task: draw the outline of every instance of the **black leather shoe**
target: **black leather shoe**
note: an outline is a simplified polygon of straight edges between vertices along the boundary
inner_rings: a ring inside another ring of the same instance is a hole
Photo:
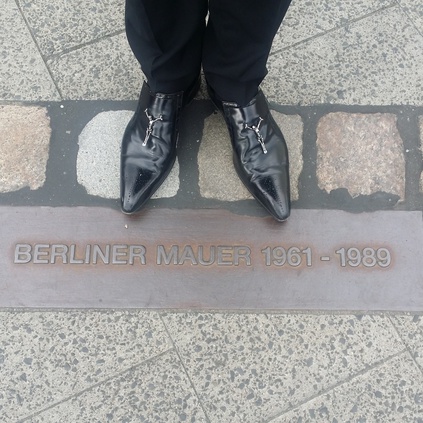
[[[241,107],[234,103],[225,102],[218,99],[211,87],[208,87],[210,97],[216,106],[223,114],[229,131],[233,149],[233,162],[238,175],[248,190],[277,221],[284,221],[290,216],[290,193],[288,152],[285,140],[279,128],[271,115],[266,98],[261,90],[246,107]]]
[[[172,94],[156,93],[151,92],[148,85],[144,82],[141,92],[137,110],[128,125],[123,136],[121,152],[121,209],[124,214],[131,214],[137,212],[156,191],[166,178],[170,172],[176,159],[176,147],[178,135],[178,121],[181,111],[194,97],[200,85],[200,78],[192,84],[189,90]]]

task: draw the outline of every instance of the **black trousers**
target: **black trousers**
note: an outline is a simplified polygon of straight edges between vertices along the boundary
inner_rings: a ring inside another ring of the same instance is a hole
[[[235,102],[242,106],[248,103],[256,94],[259,85],[267,73],[266,64],[274,37],[285,15],[291,0],[126,0],[126,32],[129,43],[153,91],[171,93],[183,90],[189,87],[199,74],[202,65],[207,81],[222,100]],[[207,24],[205,19],[209,12]]]

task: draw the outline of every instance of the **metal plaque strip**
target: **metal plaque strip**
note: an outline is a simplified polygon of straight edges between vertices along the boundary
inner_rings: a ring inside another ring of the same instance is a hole
[[[421,212],[386,211],[358,214],[325,210],[294,210],[289,220],[281,225],[271,219],[236,215],[224,210],[149,210],[137,217],[128,217],[115,210],[97,208],[1,207],[0,212],[0,307],[97,308],[141,308],[243,310],[330,310],[363,311],[423,311],[422,247],[423,235]]]

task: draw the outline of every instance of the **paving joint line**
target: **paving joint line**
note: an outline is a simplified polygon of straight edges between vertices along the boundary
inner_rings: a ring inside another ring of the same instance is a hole
[[[368,13],[356,18],[354,18],[347,20],[343,23],[327,30],[316,34],[300,41],[287,46],[270,53],[269,57],[283,52],[287,50],[302,44],[321,37],[325,35],[330,34],[340,29],[348,27],[350,25],[358,22],[381,12],[398,6],[395,0],[389,5]],[[282,31],[283,29],[283,23],[282,25]]]
[[[407,344],[399,331],[399,330],[393,321],[391,316],[387,316],[387,317],[389,320],[395,331],[399,337],[400,340],[409,354],[409,355],[414,363],[417,367],[419,371],[423,374],[423,369],[415,359],[414,355],[411,350],[411,349],[408,344]],[[415,315],[413,312],[413,316]]]
[[[343,381],[333,385],[312,396],[306,400],[302,401],[297,404],[292,406],[280,413],[262,422],[264,423],[270,423],[277,419],[298,408],[301,407],[319,397],[329,393],[335,389],[344,385],[369,372],[385,364],[391,360],[407,352],[407,350],[403,349],[398,352],[379,361],[374,364],[363,369],[355,374],[348,377]]]
[[[66,55],[75,51],[77,51],[85,47],[93,45],[103,40],[112,38],[123,33],[125,33],[125,29],[121,29],[105,35],[78,45],[64,49],[59,52],[46,56],[47,61],[48,60],[56,60]]]
[[[62,101],[64,97],[62,93],[51,71],[51,70],[46,61],[34,34],[24,13],[20,5],[18,0],[15,0],[15,3],[20,13],[22,18],[24,21],[28,31],[36,47],[41,59],[43,62],[50,77],[59,96]]]
[[[21,418],[15,423],[23,423],[34,417],[38,416],[47,411],[54,408],[75,398],[79,397],[83,394],[101,385],[119,377],[128,372],[144,365],[152,361],[162,357],[170,352],[175,348],[171,347],[162,352],[147,359],[111,376],[92,385],[72,395],[66,397],[61,400],[56,402],[45,408],[23,418]]]
[[[423,37],[423,31],[421,31],[414,21],[414,20],[410,15],[404,8],[401,4],[399,0],[396,0],[396,2],[404,15],[406,15],[408,19],[408,21],[410,21],[412,25],[421,36]]]
[[[188,379],[195,394],[197,398],[201,408],[205,416],[207,423],[211,423],[211,421],[207,413],[195,386],[188,372],[184,362],[183,361],[178,349],[173,339],[163,318],[163,314],[167,314],[165,313],[158,313],[160,318],[171,341],[174,350]]]

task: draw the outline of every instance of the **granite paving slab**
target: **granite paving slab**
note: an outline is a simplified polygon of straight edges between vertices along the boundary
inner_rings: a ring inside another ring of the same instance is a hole
[[[82,0],[73,0],[52,2],[48,0],[17,0],[21,10],[44,57],[48,57],[93,41],[124,30],[124,2],[120,0],[96,0],[87,2]]]
[[[391,316],[391,320],[397,329],[400,336],[415,361],[423,372],[423,320],[422,316],[416,315],[397,315]]]
[[[398,2],[407,15],[421,35],[423,35],[423,5],[421,1],[417,0],[398,0]]]
[[[0,64],[0,100],[29,101],[51,100],[50,101],[60,100],[60,95],[36,46],[14,0],[3,0],[2,5],[2,11],[0,15],[0,55],[1,59]]]
[[[423,37],[409,21],[400,6],[384,9],[361,20],[352,22],[343,27],[284,50],[271,56],[268,63],[269,73],[263,84],[270,100],[280,104],[297,104],[301,105],[320,104],[340,104],[383,105],[402,104],[419,105],[423,104]]]
[[[356,422],[419,423],[423,422],[423,375],[416,367],[414,363],[407,354],[403,353],[361,375],[353,378],[332,390],[277,418],[268,421],[274,423],[297,423]]]
[[[139,64],[134,57],[126,39],[126,35],[122,33],[112,37],[104,38],[93,44],[89,44],[67,53],[47,60],[47,64],[61,92],[64,99],[71,99],[98,100],[102,99],[119,100],[138,99],[143,79]]]
[[[341,3],[336,0],[322,0],[317,2],[313,2],[301,0],[293,0],[290,6],[280,29],[276,35],[271,52],[273,54],[284,48],[300,43],[305,40],[347,24],[350,20],[357,20],[366,16],[379,10],[396,4],[396,2],[391,0],[346,0]]]
[[[404,346],[387,318],[379,316],[348,316],[266,315],[258,314],[245,315],[231,314],[202,314],[164,314],[164,321],[211,422],[263,422],[292,407],[325,391],[403,350]]]
[[[167,353],[133,368],[68,400],[33,417],[22,420],[22,422],[41,423],[50,423],[59,421],[84,423],[101,422],[118,422],[122,423],[143,422],[192,422],[208,422],[192,386],[184,371],[178,358],[174,351],[168,351]]]
[[[157,314],[145,312],[118,311],[111,314],[94,311],[64,311],[22,312],[0,311],[0,318],[2,325],[0,336],[0,375],[2,382],[0,393],[0,422],[14,422],[40,410],[47,408],[63,400],[164,352],[170,348],[169,339]]]

